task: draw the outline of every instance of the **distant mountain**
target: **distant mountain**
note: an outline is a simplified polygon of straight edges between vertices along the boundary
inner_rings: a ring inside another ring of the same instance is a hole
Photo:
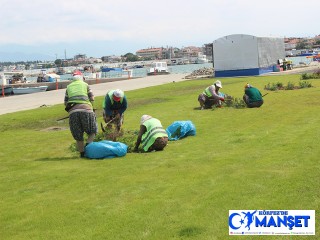
[[[55,59],[54,57],[47,55],[36,53],[30,53],[30,54],[19,52],[10,53],[6,52],[0,52],[0,62],[14,62],[25,61],[23,62],[30,61],[54,61]]]

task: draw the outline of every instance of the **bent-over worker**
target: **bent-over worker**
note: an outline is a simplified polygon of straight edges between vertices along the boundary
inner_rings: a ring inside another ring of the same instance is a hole
[[[70,130],[75,141],[76,139],[77,149],[80,153],[80,157],[85,157],[84,137],[84,133],[88,134],[87,144],[93,142],[95,136],[97,132],[97,128],[96,117],[93,108],[94,96],[88,84],[83,81],[83,74],[78,70],[73,73],[72,82],[68,85],[65,94],[64,102],[65,106],[65,110],[69,113],[69,120]]]
[[[245,93],[243,97],[244,102],[245,102],[248,108],[257,108],[261,106],[264,103],[261,92],[256,88],[252,86],[248,83],[245,86]]]
[[[138,137],[135,146],[134,151],[138,151],[138,148],[141,142],[142,146],[142,147],[145,152],[156,151],[160,151],[164,149],[168,142],[168,136],[160,121],[161,120],[156,119],[149,115],[144,115],[141,117],[140,124],[140,129]]]
[[[103,114],[103,118],[108,128],[112,128],[112,124],[115,124],[117,127],[117,131],[120,131],[120,129],[123,123],[124,119],[124,112],[126,111],[127,107],[127,101],[126,96],[125,96],[123,91],[119,89],[115,89],[117,90],[110,90],[106,95],[103,103],[103,107],[104,111]]]

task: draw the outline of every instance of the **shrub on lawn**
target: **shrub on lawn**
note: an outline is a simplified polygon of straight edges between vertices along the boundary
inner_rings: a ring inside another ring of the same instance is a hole
[[[320,69],[317,70],[313,73],[304,73],[302,74],[300,79],[302,80],[315,79],[320,79]]]
[[[296,85],[292,82],[287,82],[289,83],[285,86],[280,82],[269,84],[271,83],[266,84],[264,89],[267,90],[271,91],[284,90],[291,90],[304,88],[308,88],[312,87],[312,84],[306,81],[300,81],[299,84],[299,86],[294,86]]]
[[[265,85],[265,90],[275,91],[278,90],[277,84],[271,83],[273,84],[267,83],[269,84]]]
[[[277,82],[276,85],[278,89],[283,89],[283,83],[279,82]]]
[[[315,71],[313,75],[314,75],[314,78],[319,79],[320,77],[320,69],[319,69]]]
[[[223,103],[222,101],[222,106],[225,107],[241,108],[245,108],[246,106],[245,101],[244,103],[243,99],[237,98],[233,98],[232,96],[228,95],[226,95],[224,99],[226,100]],[[214,107],[213,109],[215,109]]]
[[[312,84],[310,82],[304,81],[300,81],[299,84],[299,88],[308,88],[312,87]]]
[[[313,74],[304,73],[302,74],[300,79],[303,80],[313,79]]]
[[[288,82],[287,87],[286,85],[285,90],[294,90],[295,88],[295,87],[294,83],[290,82]]]

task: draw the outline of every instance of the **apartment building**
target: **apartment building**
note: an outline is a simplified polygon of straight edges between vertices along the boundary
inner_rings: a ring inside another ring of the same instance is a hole
[[[163,48],[149,48],[147,49],[143,49],[136,51],[136,55],[144,58],[155,59],[157,59],[162,58],[163,52]]]

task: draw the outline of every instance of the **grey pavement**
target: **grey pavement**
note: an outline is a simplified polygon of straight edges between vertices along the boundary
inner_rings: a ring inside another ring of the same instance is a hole
[[[60,90],[55,90],[37,93],[12,96],[0,97],[0,115],[24,110],[34,109],[44,105],[50,106],[48,105],[62,104],[64,101],[65,89],[58,89]],[[91,85],[90,86],[95,96],[104,96],[108,90],[118,88],[126,91],[144,88],[152,86],[156,86],[175,81],[176,82],[190,80],[184,78],[186,74],[170,74],[168,75],[148,76],[143,78],[129,79]]]
[[[320,63],[318,62],[311,62],[313,63],[305,66],[294,67],[292,70],[283,71],[279,72],[274,72],[268,73],[265,75],[282,75],[295,74],[310,73],[314,73],[316,71],[320,71]]]

